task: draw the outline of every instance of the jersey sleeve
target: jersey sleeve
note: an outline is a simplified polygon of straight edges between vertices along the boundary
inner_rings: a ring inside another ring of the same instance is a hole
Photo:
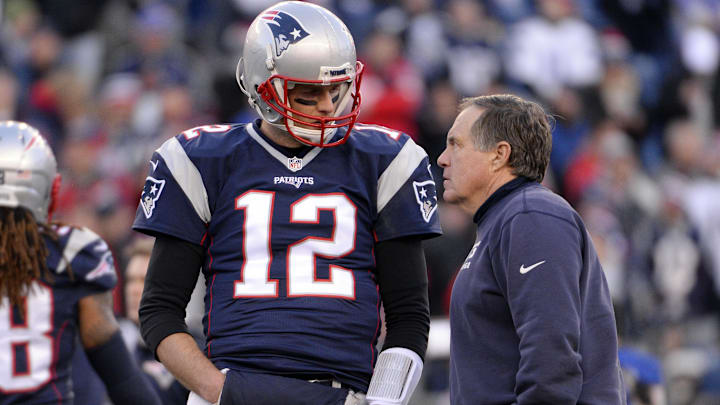
[[[201,244],[206,231],[207,224],[210,220],[210,211],[206,188],[200,172],[189,156],[180,140],[183,135],[167,140],[153,155],[136,213],[133,229],[150,235],[165,234],[196,244]]]
[[[66,239],[63,245],[62,257],[57,270],[60,273],[69,268],[72,273],[72,278],[77,287],[89,294],[101,293],[113,289],[117,282],[117,276],[113,256],[106,242],[88,228],[74,228],[66,227]]]
[[[405,134],[406,140],[403,146],[382,172],[378,180],[377,205],[378,215],[375,227],[375,234],[378,241],[413,235],[424,237],[433,237],[442,234],[437,211],[438,199],[434,180],[430,171],[430,165],[428,157],[423,148],[414,143],[410,137]]]

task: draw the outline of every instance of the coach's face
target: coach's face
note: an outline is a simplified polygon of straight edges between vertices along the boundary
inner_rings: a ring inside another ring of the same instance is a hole
[[[438,165],[443,168],[443,182],[444,188],[443,199],[448,202],[459,205],[463,210],[472,215],[487,198],[487,192],[491,177],[491,163],[494,152],[484,152],[476,148],[470,133],[472,126],[485,110],[471,105],[460,113],[449,131],[445,149],[438,159]]]

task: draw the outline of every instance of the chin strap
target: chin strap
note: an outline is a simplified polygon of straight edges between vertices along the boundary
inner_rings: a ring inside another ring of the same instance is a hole
[[[372,377],[366,398],[369,405],[407,405],[419,381],[423,367],[423,362],[419,355],[411,350],[399,347],[394,347],[380,352]]]
[[[306,144],[313,146],[310,142],[316,144],[320,144],[320,130],[301,128],[297,126],[290,120],[288,120],[288,125],[294,134],[299,137],[308,141]],[[338,128],[325,128],[325,135],[323,139],[323,144],[330,143]],[[286,133],[288,133],[288,129],[284,123],[273,123],[268,121],[269,124],[281,130]]]

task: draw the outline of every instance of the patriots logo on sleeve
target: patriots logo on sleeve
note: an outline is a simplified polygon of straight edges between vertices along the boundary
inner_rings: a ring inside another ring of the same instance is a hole
[[[112,277],[110,278],[115,278],[115,272],[114,263],[111,252],[108,251],[104,253],[97,266],[85,276],[86,280],[90,281],[106,275]]]
[[[165,180],[159,180],[152,177],[148,176],[141,195],[141,199],[140,203],[142,207],[145,216],[149,219],[152,215],[153,211],[165,185]]]
[[[430,219],[437,208],[437,196],[434,180],[427,180],[421,182],[413,181],[413,185],[416,201],[418,204],[424,220],[429,223]]]
[[[292,16],[282,11],[275,10],[264,13],[261,17],[265,21],[272,32],[274,39],[276,56],[280,57],[289,46],[298,42],[304,38],[310,35],[300,24],[299,21]]]

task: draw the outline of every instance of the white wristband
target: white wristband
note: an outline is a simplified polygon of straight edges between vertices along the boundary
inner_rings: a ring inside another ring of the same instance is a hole
[[[411,350],[399,347],[393,347],[380,353],[370,384],[366,398],[370,405],[407,405],[419,381],[423,367],[423,362],[419,355]]]

